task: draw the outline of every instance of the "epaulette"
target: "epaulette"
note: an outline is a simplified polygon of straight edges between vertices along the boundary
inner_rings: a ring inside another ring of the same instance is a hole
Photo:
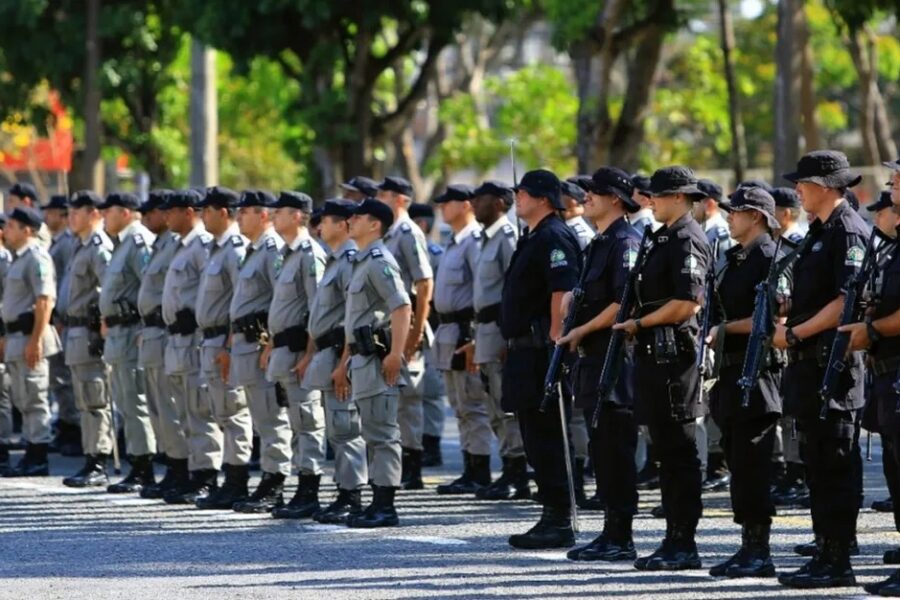
[[[242,247],[244,244],[243,238],[241,236],[237,235],[233,235],[230,239],[233,247]]]
[[[91,241],[94,246],[99,246],[103,244],[103,240],[101,236],[96,233],[91,236]]]
[[[684,239],[689,238],[691,237],[690,233],[687,228],[681,228],[676,231],[676,237]]]
[[[400,228],[402,232],[406,233],[410,233],[412,230],[410,224],[406,222],[404,222],[400,224]]]
[[[354,248],[350,248],[346,250],[343,252],[342,257],[346,258],[348,261],[352,261],[358,251]]]
[[[431,243],[427,246],[430,253],[436,256],[443,254],[443,249],[439,245],[434,243]]]
[[[472,237],[477,240],[480,240],[482,236],[482,231],[480,230],[476,230],[472,232]]]
[[[383,256],[383,254],[380,248],[372,248],[369,252],[369,253],[372,257],[379,258]]]
[[[508,237],[514,237],[515,235],[515,230],[512,225],[507,223],[507,224],[503,225],[502,230],[504,234]]]
[[[275,249],[277,248],[277,244],[276,240],[272,237],[270,237],[266,239],[265,247],[270,250]]]
[[[305,239],[301,241],[301,245],[300,246],[303,250],[308,252],[312,250],[312,245],[309,239]]]
[[[207,232],[201,232],[198,236],[201,242],[201,244],[205,246],[213,242],[214,236]]]
[[[725,228],[719,228],[717,234],[717,236],[720,241],[727,240],[730,236],[729,231]]]
[[[775,254],[776,244],[767,244],[760,247],[763,254],[766,258],[772,258]]]

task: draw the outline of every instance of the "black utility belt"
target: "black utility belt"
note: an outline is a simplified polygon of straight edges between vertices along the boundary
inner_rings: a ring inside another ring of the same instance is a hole
[[[72,328],[84,327],[93,330],[99,331],[97,320],[91,317],[76,317],[68,316],[65,321],[65,326]]]
[[[216,338],[225,335],[227,336],[231,330],[227,324],[218,326],[203,328],[202,331],[202,336],[204,340],[208,340]]]
[[[685,357],[696,358],[696,346],[690,334],[684,331],[680,331],[670,325],[648,329],[639,333],[636,353],[640,356],[653,357],[657,364],[670,364],[676,362]]]
[[[873,376],[880,376],[888,374],[896,375],[900,366],[900,355],[874,361],[870,364],[869,369]]]
[[[273,336],[273,348],[288,347],[291,352],[300,352],[306,349],[309,338],[307,328],[301,325],[297,325],[286,329],[278,333]]]
[[[471,306],[457,311],[442,313],[437,313],[437,316],[439,324],[469,324],[475,318],[475,311]]]
[[[175,313],[176,320],[166,328],[171,335],[193,335],[196,331],[198,327],[194,311],[188,308],[184,308]]]
[[[107,327],[111,327],[120,326],[125,327],[135,325],[140,323],[142,318],[137,314],[129,314],[127,315],[115,315],[107,317],[104,317],[104,321]]]
[[[548,339],[539,339],[531,335],[524,336],[516,337],[507,340],[507,348],[511,350],[528,349],[541,349],[549,347],[552,342]]]
[[[499,321],[500,316],[501,304],[497,303],[483,308],[477,311],[475,315],[475,321],[480,324],[485,324]]]
[[[391,336],[389,331],[385,329],[376,329],[368,325],[354,329],[354,334],[355,342],[350,343],[349,347],[351,354],[357,354],[363,356],[367,356],[376,355],[383,359],[389,353],[391,345]]]
[[[252,342],[259,341],[266,330],[266,326],[268,318],[268,312],[260,311],[239,318],[234,320],[231,325],[231,330],[236,333],[240,333],[244,335],[245,339]]]
[[[15,321],[7,321],[3,323],[6,334],[13,334],[18,333],[29,334],[33,331],[35,322],[34,313],[24,313],[19,315]]]
[[[142,318],[143,323],[145,327],[154,327],[163,329],[167,329],[162,314],[162,307],[157,307]]]
[[[315,348],[320,351],[329,348],[333,348],[339,351],[342,349],[345,343],[345,336],[343,328],[336,328],[314,339]]]

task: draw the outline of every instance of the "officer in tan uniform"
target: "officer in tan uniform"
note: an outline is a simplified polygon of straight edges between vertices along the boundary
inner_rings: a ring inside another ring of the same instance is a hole
[[[348,289],[345,320],[346,345],[340,363],[333,376],[337,398],[344,401],[351,399],[356,402],[361,415],[363,436],[371,452],[370,475],[373,487],[373,500],[362,513],[348,517],[348,527],[365,528],[396,526],[399,522],[394,503],[394,496],[401,480],[400,430],[397,420],[399,393],[410,322],[410,302],[396,262],[381,239],[393,222],[394,216],[389,206],[373,199],[366,199],[356,208],[350,222],[350,235],[359,248]],[[348,388],[352,380],[352,396]]]

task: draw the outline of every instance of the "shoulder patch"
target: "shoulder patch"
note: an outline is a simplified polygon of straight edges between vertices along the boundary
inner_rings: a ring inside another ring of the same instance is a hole
[[[627,248],[623,254],[623,267],[624,267],[630,270],[635,267],[638,255],[638,251],[630,248]]]
[[[776,246],[772,244],[767,244],[760,247],[763,254],[766,258],[770,258],[774,256]]]
[[[684,265],[681,271],[683,274],[696,275],[700,274],[700,261],[697,257],[691,254],[686,257],[684,261]]]
[[[568,264],[564,250],[558,249],[553,249],[550,253],[550,268],[552,269],[566,266]]]
[[[439,245],[431,242],[428,246],[428,249],[430,253],[436,256],[441,254],[445,251]]]
[[[233,235],[230,239],[232,246],[237,247],[242,247],[244,244],[243,239],[241,236],[237,235]]]
[[[476,230],[472,233],[472,237],[477,240],[480,240],[482,236],[483,235],[481,230]]]
[[[141,233],[135,233],[133,237],[136,246],[141,247],[145,246],[145,241]]]
[[[383,254],[380,248],[372,248],[369,252],[369,254],[373,257],[379,258],[383,256]]]
[[[305,250],[306,251],[311,251],[312,249],[312,245],[310,241],[311,240],[305,239],[301,241],[301,246],[300,244],[301,249]]]
[[[504,234],[508,237],[514,237],[515,235],[515,231],[511,224],[506,223],[508,224],[503,225],[502,230]]]
[[[271,249],[275,249],[277,248],[277,244],[276,240],[272,237],[270,237],[266,239],[265,248],[271,250]]]
[[[410,233],[412,230],[410,224],[406,222],[404,222],[400,224],[400,228],[402,232],[406,233]]]
[[[210,233],[206,232],[201,232],[198,237],[203,245],[207,245],[213,241],[214,237]]]
[[[99,246],[103,244],[103,240],[101,236],[100,235],[95,233],[91,236],[91,241],[94,246]]]
[[[865,250],[860,246],[852,246],[848,248],[845,260],[845,266],[850,266],[855,268],[859,268],[862,266],[865,254]]]

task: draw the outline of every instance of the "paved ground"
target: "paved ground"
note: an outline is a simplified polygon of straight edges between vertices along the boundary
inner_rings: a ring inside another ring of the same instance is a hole
[[[554,598],[602,595],[609,598],[762,598],[804,596],[781,588],[774,580],[714,580],[703,571],[662,575],[635,572],[629,565],[574,564],[566,560],[562,551],[520,552],[506,546],[507,535],[527,529],[538,516],[538,508],[532,503],[485,503],[466,498],[437,496],[433,488],[459,466],[453,439],[447,439],[444,448],[449,466],[428,473],[428,490],[400,495],[401,528],[363,532],[311,523],[276,521],[268,517],[193,510],[133,497],[111,496],[101,492],[68,490],[58,476],[76,471],[80,461],[52,457],[53,477],[27,480],[0,480],[0,599],[103,599],[342,598]],[[891,569],[881,564],[882,551],[900,542],[890,515],[864,510],[858,526],[863,555],[854,560],[860,584],[887,576]],[[699,545],[706,568],[732,553],[738,541],[738,533],[729,516],[727,493],[706,496],[706,512],[699,531]],[[794,569],[802,560],[790,552],[791,545],[810,540],[810,519],[806,510],[784,510],[774,524],[773,548],[779,569]],[[646,492],[634,527],[639,554],[652,551],[661,537],[665,523],[648,515],[659,494]],[[886,495],[876,443],[876,460],[866,465],[867,504]],[[580,542],[592,540],[602,523],[601,514],[583,514]],[[861,587],[805,596],[865,597]]]

